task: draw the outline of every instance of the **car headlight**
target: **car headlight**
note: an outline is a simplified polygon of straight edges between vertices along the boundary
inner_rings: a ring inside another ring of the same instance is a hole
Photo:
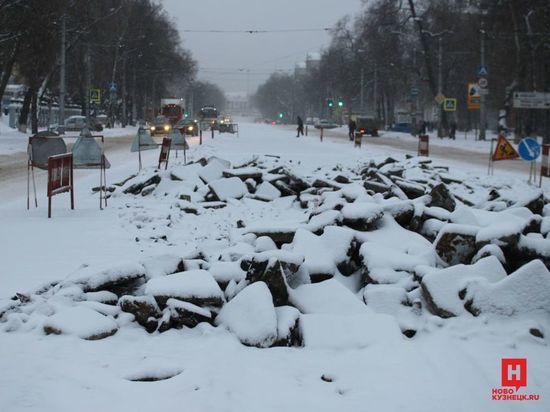
[[[169,125],[165,125],[164,128],[165,131],[169,131],[170,130],[170,126]]]
[[[221,124],[224,124],[224,120],[223,121],[222,119]]]
[[[193,131],[193,126],[189,126],[188,129],[188,131]]]
[[[151,131],[155,131],[156,129],[155,125],[154,127],[153,125],[150,129]]]

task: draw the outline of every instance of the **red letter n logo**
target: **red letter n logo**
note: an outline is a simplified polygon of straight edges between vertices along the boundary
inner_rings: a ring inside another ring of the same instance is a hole
[[[502,358],[501,361],[501,369],[502,385],[503,387],[510,386],[515,387],[516,391],[521,387],[527,385],[527,358]]]

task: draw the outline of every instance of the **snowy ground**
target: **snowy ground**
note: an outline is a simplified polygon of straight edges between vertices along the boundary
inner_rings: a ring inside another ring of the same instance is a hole
[[[247,347],[225,329],[202,323],[194,328],[149,334],[126,317],[118,317],[118,333],[102,340],[86,341],[73,334],[45,335],[41,326],[51,307],[39,305],[24,323],[14,318],[0,326],[0,411],[55,411],[138,410],[184,408],[191,411],[336,411],[439,411],[443,409],[450,411],[550,411],[550,353],[548,342],[550,327],[548,312],[537,312],[513,316],[483,315],[476,318],[468,314],[445,320],[426,314],[414,323],[418,333],[411,339],[404,338],[390,317],[368,319],[362,329],[355,326],[373,315],[350,313],[346,321],[336,316],[328,330],[315,327],[316,315],[310,313],[311,345],[262,349]],[[67,194],[54,197],[53,219],[47,219],[45,173],[38,172],[38,209],[25,210],[26,178],[24,169],[0,187],[0,286],[0,303],[4,304],[17,292],[30,293],[51,282],[69,280],[81,274],[88,267],[114,267],[121,262],[148,263],[167,255],[187,256],[198,250],[211,254],[228,250],[238,237],[234,230],[236,220],[243,219],[250,225],[296,225],[305,216],[283,198],[262,206],[251,200],[230,200],[227,209],[177,218],[170,217],[173,198],[114,195],[107,209],[100,211],[98,196],[90,191],[99,181],[98,171],[76,171],[76,210],[70,211]],[[240,137],[226,135],[205,138],[201,147],[196,137],[189,140],[188,162],[213,155],[238,164],[262,155],[281,156],[281,161],[308,176],[335,166],[354,167],[372,158],[403,157],[406,149],[368,145],[356,150],[344,139],[295,138],[287,129],[264,125],[240,124]],[[541,400],[528,402],[491,401],[491,388],[500,387],[500,358],[527,358],[530,371],[526,393],[541,394]],[[113,166],[108,172],[108,184],[121,181],[138,172],[137,154],[129,151],[128,131],[114,131],[111,137],[120,136],[120,142],[105,153]],[[26,149],[26,138],[0,130],[0,153],[16,155]],[[525,173],[511,170],[489,179],[525,190]],[[459,176],[483,175],[486,167],[457,159],[450,163]],[[158,150],[143,153],[144,174],[152,171],[158,160]],[[177,375],[157,382],[133,382],[133,377]],[[528,332],[533,327],[545,332],[543,340]],[[181,151],[176,159],[172,153],[171,163],[184,162]],[[168,220],[174,223],[169,229],[157,223]],[[326,313],[345,311],[335,304]],[[353,290],[348,278],[341,278],[342,284]],[[323,307],[327,302],[317,301],[309,304]],[[225,186],[225,194],[235,189]],[[396,238],[389,242],[405,242]]]

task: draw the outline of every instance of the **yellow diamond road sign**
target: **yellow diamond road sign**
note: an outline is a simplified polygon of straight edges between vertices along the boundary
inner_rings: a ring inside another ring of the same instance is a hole
[[[440,93],[435,97],[435,101],[439,104],[442,104],[445,99],[445,96],[441,93]]]

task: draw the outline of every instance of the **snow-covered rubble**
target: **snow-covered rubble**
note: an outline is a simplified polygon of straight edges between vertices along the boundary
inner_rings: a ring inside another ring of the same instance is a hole
[[[137,233],[135,240],[144,246],[161,243],[181,252],[172,255],[160,254],[140,261],[84,266],[66,278],[31,293],[21,293],[0,305],[0,328],[9,331],[41,328],[45,333],[72,334],[85,339],[106,338],[122,328],[139,325],[150,333],[163,333],[171,329],[191,329],[204,322],[232,334],[243,344],[256,347],[299,346],[314,348],[359,348],[386,340],[413,338],[432,317],[513,316],[534,312],[550,313],[550,238],[550,208],[542,191],[526,186],[520,191],[504,182],[454,176],[445,168],[433,166],[429,159],[409,158],[401,161],[389,158],[354,167],[328,166],[309,171],[279,157],[257,156],[239,165],[211,156],[186,165],[174,164],[165,171],[148,168],[109,189],[111,200],[122,205],[119,216],[124,226]]]

